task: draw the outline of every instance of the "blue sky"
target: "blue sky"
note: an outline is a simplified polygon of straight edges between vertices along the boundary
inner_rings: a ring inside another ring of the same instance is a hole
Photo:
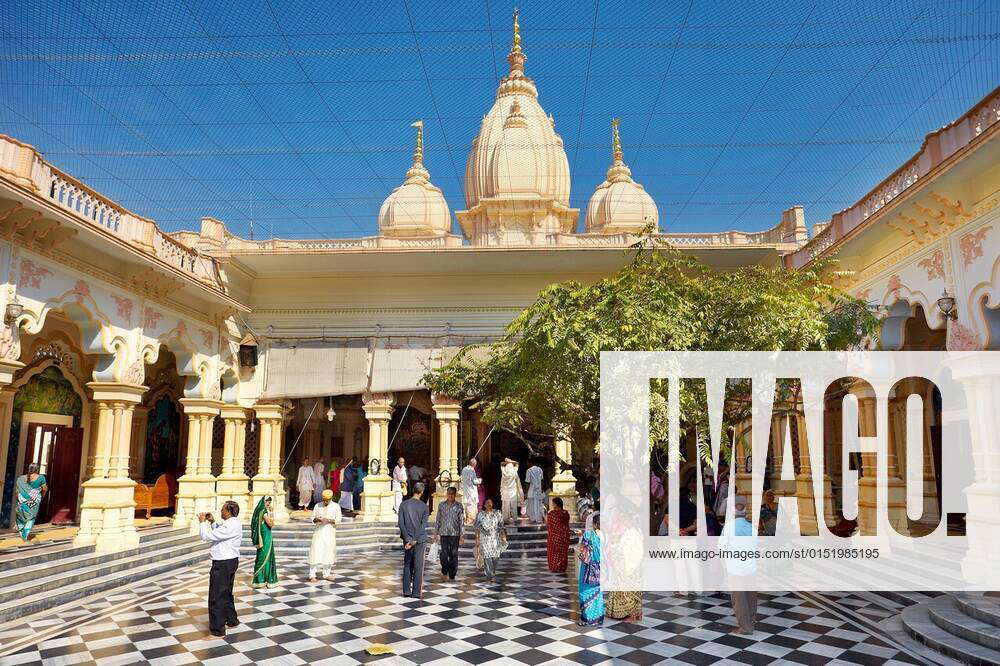
[[[416,0],[320,3],[303,0],[152,0],[141,2],[32,1],[0,3],[0,131],[39,147],[51,162],[169,231],[197,227],[200,216],[216,216],[237,234],[259,237],[349,237],[376,233],[378,207],[409,167],[415,118],[426,122],[425,163],[453,210],[464,209],[462,181],[468,148],[507,68],[512,4],[505,2]],[[804,204],[810,225],[851,204],[919,148],[924,135],[957,117],[1000,83],[1000,3],[989,0],[842,2],[649,2],[544,0],[519,3],[527,74],[537,81],[542,107],[554,116],[572,168],[572,204],[582,209],[609,165],[609,118],[619,115],[626,161],[659,205],[661,228],[670,231],[756,230],[773,226],[789,205]]]

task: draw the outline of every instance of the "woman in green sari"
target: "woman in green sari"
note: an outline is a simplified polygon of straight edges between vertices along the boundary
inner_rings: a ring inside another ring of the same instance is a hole
[[[252,587],[256,588],[265,587],[271,587],[277,583],[277,571],[272,536],[272,529],[274,522],[271,497],[265,497],[258,502],[251,520],[251,537],[256,550]]]
[[[23,541],[27,542],[36,520],[44,494],[47,490],[47,484],[45,476],[39,473],[37,464],[33,463],[28,466],[27,474],[19,476],[16,483],[17,493],[17,506],[15,514],[16,527]]]

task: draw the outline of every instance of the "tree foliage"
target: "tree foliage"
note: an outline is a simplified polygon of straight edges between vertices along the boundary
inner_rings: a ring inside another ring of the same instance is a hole
[[[524,430],[551,435],[563,427],[571,428],[574,438],[597,445],[599,427],[599,359],[601,350],[641,351],[726,350],[766,351],[847,349],[876,334],[878,321],[864,304],[822,280],[819,266],[797,272],[775,267],[753,266],[723,272],[715,271],[676,250],[636,246],[630,250],[630,261],[615,274],[590,285],[572,281],[549,285],[506,328],[504,335],[495,343],[464,348],[447,366],[429,373],[423,380],[433,391],[476,402],[486,423],[515,433]],[[653,440],[665,435],[665,400],[659,386],[653,386]],[[689,390],[682,392],[681,415],[698,420],[684,400],[694,400]]]

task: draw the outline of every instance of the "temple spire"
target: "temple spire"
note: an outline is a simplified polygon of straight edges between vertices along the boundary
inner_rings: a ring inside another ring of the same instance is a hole
[[[612,127],[613,149],[613,162],[616,164],[623,163],[623,154],[619,129],[620,118],[613,118],[611,122]]]
[[[630,170],[624,161],[619,127],[620,123],[620,118],[612,118],[611,122],[612,130],[612,152],[613,162],[607,173],[607,182],[632,182]]]
[[[411,127],[417,128],[415,148],[413,155],[413,163],[406,175],[406,182],[428,182],[430,175],[422,163],[423,155],[423,119],[412,122]]]
[[[524,73],[524,65],[526,58],[521,47],[521,39],[519,21],[519,10],[515,7],[513,15],[513,39],[511,49],[507,58],[510,68],[509,76],[514,77],[523,77]]]
[[[413,158],[414,166],[422,165],[423,151],[423,122],[422,119],[414,122],[410,126],[417,128],[416,137],[416,144]]]

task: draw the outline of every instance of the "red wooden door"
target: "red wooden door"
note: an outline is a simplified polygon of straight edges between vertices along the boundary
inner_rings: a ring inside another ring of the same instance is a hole
[[[54,524],[66,524],[74,522],[76,517],[76,509],[79,490],[79,473],[82,451],[83,428],[60,427],[56,434],[56,438],[49,465],[49,472],[47,476],[49,491],[50,522]]]
[[[27,473],[30,465],[34,464],[38,466],[38,470],[41,474],[46,476],[49,491],[51,491],[51,481],[49,481],[50,462],[59,426],[51,424],[44,424],[30,423],[26,438],[26,454],[24,458],[22,473]],[[49,492],[44,497],[36,519],[36,525],[49,521],[51,503],[49,499]]]

